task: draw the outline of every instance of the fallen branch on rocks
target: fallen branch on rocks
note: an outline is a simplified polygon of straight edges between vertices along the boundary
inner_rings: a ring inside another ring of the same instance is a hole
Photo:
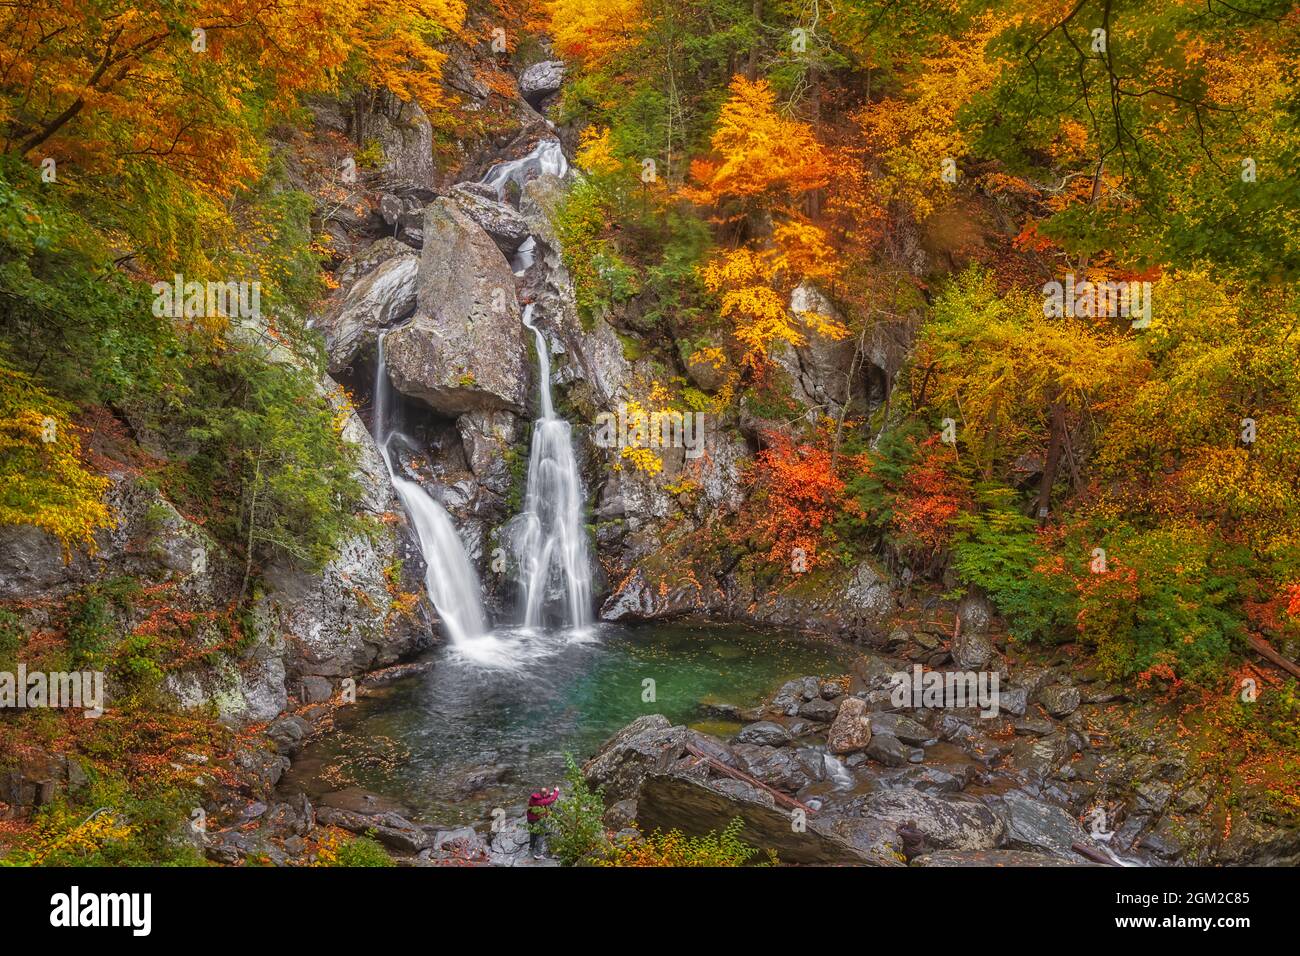
[[[703,752],[688,742],[685,747],[686,751],[693,756],[706,762],[710,767],[718,772],[751,785],[767,792],[779,803],[787,807],[800,809],[809,814],[816,813],[814,809],[801,802],[778,791],[744,772],[728,766],[715,758]]]
[[[1120,866],[1120,864],[1099,851],[1080,843],[1076,842],[1071,845],[1073,850],[1092,861],[1109,866]]]
[[[1273,648],[1270,644],[1257,634],[1247,633],[1247,641],[1255,651],[1271,663],[1300,679],[1300,666],[1284,657]]]

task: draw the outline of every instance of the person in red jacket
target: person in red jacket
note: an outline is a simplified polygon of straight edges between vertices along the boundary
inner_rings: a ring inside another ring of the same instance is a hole
[[[559,788],[549,789],[543,788],[530,794],[526,816],[530,831],[530,849],[535,859],[542,859],[545,850],[543,826],[546,818],[549,814],[549,808],[555,803],[559,796]]]

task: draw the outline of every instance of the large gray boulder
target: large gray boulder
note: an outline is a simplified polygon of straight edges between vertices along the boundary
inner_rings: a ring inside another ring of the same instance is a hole
[[[425,240],[419,267],[414,318],[384,339],[390,381],[399,392],[421,401],[440,413],[457,416],[472,411],[507,410],[522,413],[527,398],[528,364],[523,325],[512,273],[501,251],[484,230],[453,201],[442,197],[426,207]]]
[[[527,100],[534,103],[548,95],[559,90],[562,84],[565,73],[565,67],[562,61],[551,60],[539,62],[525,69],[519,77],[518,83],[520,94]]]
[[[360,351],[374,341],[380,331],[410,316],[415,311],[417,281],[420,257],[412,251],[385,260],[353,284],[320,320],[319,327],[325,336],[330,370],[334,375],[348,366]]]
[[[770,796],[738,781],[721,779],[697,780],[679,775],[651,774],[643,780],[636,803],[638,824],[644,832],[677,829],[692,837],[722,831],[733,819],[740,818],[743,824],[739,839],[761,851],[774,850],[781,862],[809,865],[898,865],[902,861],[882,848],[883,839],[862,840],[840,831],[834,819],[801,814],[773,804]],[[870,821],[852,821],[867,827]],[[761,855],[750,862],[762,862]]]
[[[1004,821],[985,804],[960,797],[940,796],[909,790],[887,790],[874,792],[866,798],[861,809],[861,816],[889,823],[893,828],[912,822],[924,834],[926,845],[931,848],[959,850],[987,850],[1005,846],[1007,831]]]
[[[1071,847],[1075,843],[1093,846],[1093,842],[1073,816],[1063,808],[1034,798],[1022,792],[1012,791],[1002,795],[1000,802],[1008,828],[1008,844],[1015,849],[1046,852],[1065,859],[1076,860],[1080,857]]]
[[[654,714],[639,717],[621,730],[603,746],[598,754],[582,768],[589,787],[604,788],[605,801],[610,804],[627,799],[635,799],[643,781],[649,774],[666,772],[685,752],[688,735],[686,727],[672,725],[664,715]]]
[[[523,216],[511,206],[483,195],[479,184],[462,183],[452,187],[448,197],[495,240],[504,254],[514,253],[530,234],[530,228]]]

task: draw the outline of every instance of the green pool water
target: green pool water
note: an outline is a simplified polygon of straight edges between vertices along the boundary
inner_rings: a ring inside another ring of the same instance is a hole
[[[340,710],[334,733],[309,746],[296,761],[281,787],[315,795],[357,786],[394,800],[422,822],[452,825],[483,820],[498,806],[512,813],[522,807],[531,788],[561,782],[566,752],[583,761],[617,730],[640,715],[656,713],[724,737],[740,726],[707,710],[706,702],[753,706],[791,677],[844,673],[854,654],[846,645],[734,627],[675,624],[633,628],[601,626],[583,637],[560,633],[502,632],[485,654],[446,647],[434,653],[431,670],[385,688],[383,695]]]

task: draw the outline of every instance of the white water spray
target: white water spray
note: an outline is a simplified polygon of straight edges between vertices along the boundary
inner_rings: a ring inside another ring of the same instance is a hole
[[[523,315],[523,324],[535,334],[539,362],[541,415],[534,425],[523,512],[515,520],[515,539],[524,609],[523,624],[531,628],[543,624],[550,596],[562,597],[563,612],[562,622],[580,629],[591,623],[591,580],[582,510],[583,494],[568,422],[556,416],[551,395],[549,350],[544,336],[532,322],[533,304],[528,304]]]
[[[529,153],[516,159],[501,162],[491,167],[481,181],[495,190],[499,200],[505,200],[507,183],[514,182],[521,192],[528,179],[547,174],[564,177],[568,170],[568,163],[557,140],[540,140]]]
[[[374,438],[388,472],[391,482],[415,528],[426,567],[425,586],[453,645],[464,645],[487,634],[486,620],[480,599],[480,584],[449,515],[420,485],[399,475],[393,467],[388,447],[387,414],[387,396],[390,388],[385,365],[383,334],[377,344],[377,368],[374,392]]]

